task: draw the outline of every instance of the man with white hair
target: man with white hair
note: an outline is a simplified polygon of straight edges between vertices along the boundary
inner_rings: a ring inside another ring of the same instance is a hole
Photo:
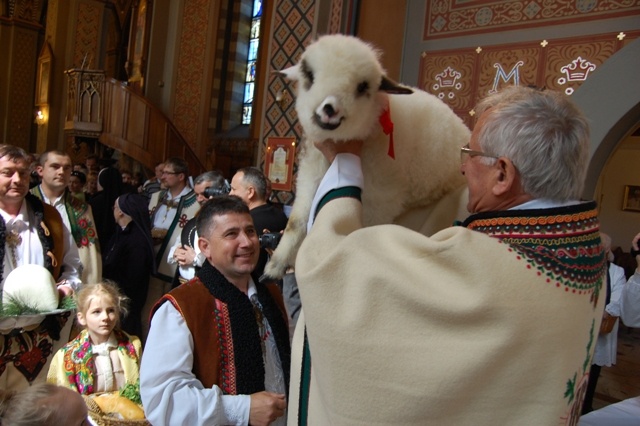
[[[318,189],[314,202],[316,218],[298,253],[295,268],[303,309],[293,341],[289,420],[303,424],[381,424],[531,425],[576,424],[579,415],[604,304],[605,259],[600,240],[596,203],[580,201],[589,159],[589,130],[586,118],[563,94],[514,86],[486,99],[475,108],[479,117],[468,144],[461,148],[461,169],[469,190],[467,209],[472,213],[461,226],[449,227],[429,237],[393,224],[362,228],[362,174],[359,154],[362,142],[317,141],[316,145],[331,164]]]

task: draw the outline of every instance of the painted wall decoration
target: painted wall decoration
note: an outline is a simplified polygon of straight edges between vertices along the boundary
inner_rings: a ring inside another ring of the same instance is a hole
[[[191,147],[197,150],[198,132],[201,117],[200,106],[203,98],[207,71],[203,46],[207,46],[207,33],[204,29],[208,28],[210,18],[210,6],[207,0],[185,0],[182,22],[182,32],[178,44],[178,52],[176,70],[176,83],[174,107],[171,112],[173,121],[176,127]]]
[[[280,70],[295,64],[298,60],[304,49],[310,42],[314,34],[314,23],[316,8],[316,2],[312,0],[303,1],[285,0],[280,0],[274,5],[275,9],[272,26],[272,39],[270,40],[269,71]],[[261,138],[262,144],[259,165],[264,171],[265,166],[266,142],[270,137],[292,137],[299,141],[302,133],[291,97],[294,90],[285,82],[283,78],[275,74],[270,74],[266,81],[267,89],[265,114],[262,120],[263,126]],[[274,187],[272,201],[284,204],[290,204],[293,199],[293,193],[288,191],[279,191]],[[276,97],[286,89],[289,102],[280,103],[276,102]],[[293,162],[293,174],[297,174],[297,162]],[[295,179],[293,191],[295,190]]]
[[[464,35],[554,25],[562,25],[573,22],[581,22],[606,18],[640,15],[640,2],[629,0],[625,1],[613,0],[556,0],[552,1],[538,0],[486,0],[482,1],[460,0],[431,0],[427,1],[423,40]]]
[[[73,67],[80,67],[82,63],[85,63],[85,68],[94,69],[100,65],[97,60],[99,57],[99,47],[100,31],[102,27],[103,11],[103,7],[98,5],[87,2],[79,2],[77,12],[75,39],[73,51]]]
[[[527,85],[560,91],[569,96],[610,57],[626,44],[640,36],[640,30],[626,33],[613,33],[572,38],[519,43],[442,51],[426,52],[422,53],[419,81],[420,88],[439,97],[446,103],[472,128],[474,120],[474,107],[478,100],[508,85]]]
[[[265,165],[264,173],[270,180],[272,184],[272,191],[291,191],[292,187],[294,161],[296,153],[296,138],[291,137],[281,138],[271,137],[267,139]]]

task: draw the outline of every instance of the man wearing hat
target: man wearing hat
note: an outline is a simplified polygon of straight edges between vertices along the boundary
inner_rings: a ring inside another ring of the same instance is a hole
[[[81,284],[79,271],[81,267],[76,246],[70,233],[63,223],[58,211],[29,193],[29,162],[27,153],[20,148],[9,145],[0,145],[0,259],[0,288],[13,268],[27,264],[35,264],[43,266],[49,270],[55,279],[60,296],[71,295]],[[68,312],[48,316],[40,323],[25,325],[18,323],[22,317],[3,318],[0,322],[0,388],[18,390],[38,381],[44,381],[51,355],[67,341],[71,325]]]

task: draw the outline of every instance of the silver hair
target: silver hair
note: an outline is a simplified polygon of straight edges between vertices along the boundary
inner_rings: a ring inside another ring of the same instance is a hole
[[[194,186],[200,184],[204,182],[211,182],[213,187],[217,189],[224,189],[226,185],[226,181],[221,173],[217,171],[208,171],[201,174],[195,178],[194,182]]]
[[[242,182],[246,185],[253,186],[256,194],[256,197],[260,200],[266,200],[267,190],[267,186],[266,177],[262,171],[256,167],[245,167],[238,170],[237,173],[242,173]]]
[[[525,192],[533,197],[561,201],[580,199],[584,188],[589,159],[590,134],[588,121],[579,109],[565,96],[557,92],[514,86],[505,89],[481,101],[475,109],[478,116],[486,111],[484,124],[478,133],[478,141],[481,148],[485,153],[510,159],[520,174],[522,186]],[[489,164],[497,160],[484,157],[484,161]]]

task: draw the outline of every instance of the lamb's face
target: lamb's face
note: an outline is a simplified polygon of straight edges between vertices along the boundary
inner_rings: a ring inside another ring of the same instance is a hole
[[[296,105],[298,117],[307,136],[313,140],[321,140],[329,138],[336,140],[342,140],[367,137],[376,127],[385,102],[385,95],[378,90],[383,76],[383,72],[374,50],[363,42],[355,38],[341,35],[324,36],[308,47],[302,57],[297,69],[298,91]]]

